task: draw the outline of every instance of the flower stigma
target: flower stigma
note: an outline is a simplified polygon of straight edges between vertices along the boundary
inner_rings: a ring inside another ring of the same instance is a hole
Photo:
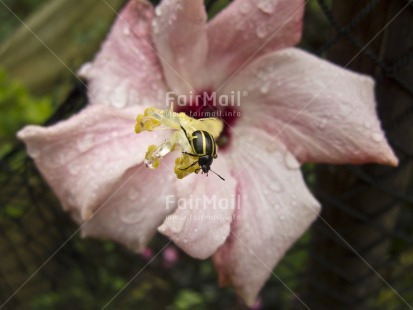
[[[193,132],[199,130],[208,132],[216,139],[219,137],[223,129],[223,122],[216,118],[211,118],[195,119],[187,115],[183,112],[174,112],[172,103],[170,110],[163,110],[152,107],[145,109],[144,113],[137,116],[136,121],[135,132],[138,134],[145,131],[164,130],[170,133],[169,137],[162,143],[158,146],[153,144],[149,146],[145,156],[144,162],[147,167],[154,169],[159,167],[162,159],[168,154],[178,149],[181,151],[181,155],[175,159],[174,172],[179,180],[194,172],[198,174],[201,169],[198,163],[198,158],[185,153],[194,153],[182,128],[183,127],[189,136]]]

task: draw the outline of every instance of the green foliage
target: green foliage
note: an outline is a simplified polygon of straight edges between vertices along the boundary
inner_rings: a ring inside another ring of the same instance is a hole
[[[213,4],[211,8],[208,12],[208,16],[210,20],[211,19],[224,8],[231,2],[228,0],[218,0]]]
[[[197,292],[190,290],[183,290],[181,291],[180,291],[175,301],[174,305],[175,306],[170,309],[182,310],[186,310],[193,309],[196,307],[196,309],[202,309],[203,301],[203,296]]]
[[[51,99],[47,97],[37,98],[30,95],[27,89],[22,83],[10,79],[4,71],[0,69],[0,139],[1,143],[0,148],[0,156],[7,152],[16,141],[15,134],[20,128],[27,124],[41,124],[50,116],[53,110]]]

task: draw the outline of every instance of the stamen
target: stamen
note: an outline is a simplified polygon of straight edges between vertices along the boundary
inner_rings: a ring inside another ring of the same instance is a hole
[[[196,173],[200,171],[200,167],[197,162],[198,158],[183,153],[193,153],[187,137],[182,129],[183,126],[189,135],[196,130],[208,131],[216,139],[220,134],[223,128],[223,124],[220,120],[213,118],[199,119],[199,120],[189,117],[184,112],[178,113],[173,111],[173,105],[170,110],[162,110],[154,108],[147,108],[144,113],[137,116],[135,130],[138,134],[144,131],[151,131],[159,129],[169,129],[171,133],[168,139],[158,146],[154,145],[150,145],[145,156],[144,164],[151,169],[155,169],[160,166],[162,158],[168,154],[176,150],[177,145],[182,154],[176,160],[174,170],[178,180],[194,172]]]

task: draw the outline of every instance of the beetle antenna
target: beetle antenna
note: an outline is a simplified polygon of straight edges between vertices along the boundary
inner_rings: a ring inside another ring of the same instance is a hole
[[[211,171],[224,181],[226,180],[221,176],[212,170],[210,168],[210,172]]]

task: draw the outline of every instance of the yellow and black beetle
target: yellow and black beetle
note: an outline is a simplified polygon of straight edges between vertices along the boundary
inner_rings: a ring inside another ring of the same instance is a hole
[[[180,170],[185,170],[197,164],[201,167],[194,172],[198,173],[200,169],[201,170],[208,175],[208,172],[211,171],[223,180],[226,180],[210,168],[213,160],[217,158],[216,150],[217,148],[216,143],[213,137],[209,132],[201,130],[197,130],[193,132],[189,138],[188,134],[182,125],[181,127],[185,134],[193,153],[183,152],[183,154],[198,157],[198,161],[195,162],[189,166]]]

